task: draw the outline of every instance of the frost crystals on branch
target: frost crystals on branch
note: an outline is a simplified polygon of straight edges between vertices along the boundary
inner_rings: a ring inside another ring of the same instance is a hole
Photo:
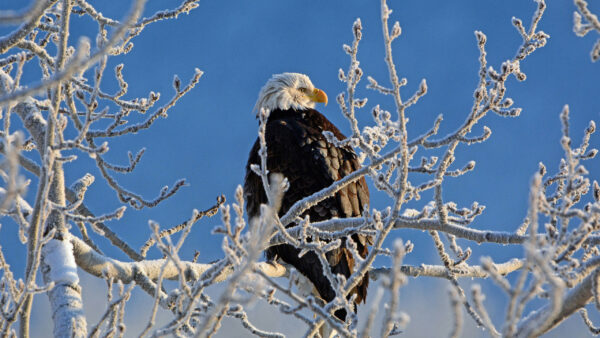
[[[576,5],[578,11],[573,12],[573,22],[574,20],[573,30],[577,36],[582,37],[594,29],[600,35],[600,21],[596,14],[592,13],[587,7],[588,7],[586,0],[574,0],[574,4]],[[590,53],[590,57],[593,63],[600,59],[600,38],[595,43]],[[586,19],[584,20],[588,22],[583,22],[582,19]]]
[[[127,93],[128,86],[123,74],[123,64],[114,69],[120,89],[115,95],[104,93],[101,84],[109,56],[124,54],[132,48],[131,40],[141,33],[147,25],[163,19],[174,18],[195,8],[197,1],[184,1],[180,7],[172,11],[161,11],[148,18],[140,19],[145,1],[135,0],[128,14],[118,21],[104,17],[86,0],[32,1],[31,7],[22,12],[0,11],[1,24],[17,25],[12,32],[0,38],[0,107],[3,121],[0,151],[4,156],[0,168],[5,185],[1,188],[0,213],[14,219],[19,229],[19,238],[26,246],[26,268],[22,279],[16,280],[2,255],[0,262],[3,294],[0,327],[3,336],[14,334],[13,324],[19,321],[19,336],[29,337],[29,324],[33,295],[48,291],[53,315],[55,336],[86,336],[87,325],[82,309],[81,289],[76,267],[82,260],[76,254],[83,252],[73,243],[69,222],[76,223],[88,248],[101,252],[98,245],[87,234],[87,225],[100,235],[105,237],[136,261],[144,259],[103,223],[121,218],[126,209],[124,205],[104,215],[96,216],[90,211],[85,202],[87,188],[96,180],[92,174],[86,175],[69,186],[67,182],[74,179],[65,176],[63,167],[77,162],[80,154],[95,159],[100,174],[121,200],[135,208],[152,207],[172,196],[185,182],[176,182],[172,188],[165,187],[154,200],[148,200],[122,187],[109,172],[131,173],[141,158],[143,151],[132,157],[128,166],[112,165],[103,158],[109,150],[109,138],[147,129],[160,117],[166,117],[169,109],[198,82],[202,73],[197,69],[189,84],[177,87],[172,99],[158,109],[143,123],[129,122],[137,112],[143,114],[152,109],[160,96],[152,92],[145,98],[122,99]],[[87,38],[82,38],[74,47],[69,39],[72,15],[81,15],[97,24],[98,32],[93,47]],[[122,331],[122,312],[129,293],[121,290],[121,300],[112,304],[106,312],[110,319],[106,332]],[[34,189],[34,199],[27,201],[24,196],[29,183],[18,175],[19,166],[38,176]],[[43,78],[38,82],[21,85],[24,64],[40,68]],[[11,117],[14,113],[22,120],[18,127],[11,126]],[[35,280],[40,267],[45,285],[37,286]],[[93,331],[93,336],[103,330],[99,324]],[[37,151],[35,157],[24,152]],[[101,278],[114,278],[103,273]],[[66,135],[76,135],[69,140]]]

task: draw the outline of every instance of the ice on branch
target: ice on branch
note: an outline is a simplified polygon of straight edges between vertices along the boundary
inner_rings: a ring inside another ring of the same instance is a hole
[[[44,244],[43,251],[44,262],[49,268],[49,280],[55,283],[55,284],[62,283],[74,284],[79,283],[79,278],[77,274],[77,267],[73,253],[73,247],[70,241],[66,240],[61,240],[53,239]]]
[[[587,0],[574,0],[574,3],[578,11],[573,12],[573,30],[577,36],[582,37],[589,33],[590,31],[594,30],[600,35],[600,22],[596,14],[592,13],[588,8]],[[593,63],[600,59],[600,38],[595,43],[590,53],[590,57]]]

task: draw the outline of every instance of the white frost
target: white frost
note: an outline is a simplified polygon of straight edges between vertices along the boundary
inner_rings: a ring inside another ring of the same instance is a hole
[[[79,282],[79,279],[77,273],[77,267],[73,253],[73,247],[70,241],[64,241],[53,239],[43,246],[43,255],[45,264],[50,267],[50,277],[56,284],[61,283],[75,284]]]

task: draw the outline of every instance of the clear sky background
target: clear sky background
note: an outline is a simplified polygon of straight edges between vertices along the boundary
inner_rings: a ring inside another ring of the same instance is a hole
[[[183,222],[195,208],[202,210],[214,204],[215,198],[222,193],[232,202],[236,186],[243,183],[247,155],[257,135],[257,122],[252,111],[260,88],[273,73],[296,72],[308,74],[315,85],[329,95],[330,105],[316,107],[346,133],[350,130],[333,98],[346,88],[337,78],[338,68],[347,69],[349,60],[341,45],[352,41],[352,22],[360,16],[364,30],[358,56],[365,74],[385,85],[389,83],[384,57],[379,1],[211,1],[200,1],[199,8],[177,19],[155,23],[133,40],[134,48],[128,55],[109,58],[109,70],[120,63],[126,64],[123,73],[130,86],[126,98],[147,97],[149,90],[162,93],[157,108],[173,96],[172,80],[175,73],[187,84],[196,66],[205,72],[197,87],[149,130],[109,141],[110,151],[106,158],[116,164],[127,164],[127,152],[148,148],[135,173],[119,176],[121,185],[152,200],[163,186],[185,177],[189,185],[156,208],[139,212],[129,209],[123,218],[108,225],[134,248],[139,248],[149,237],[147,222],[151,218],[166,227]],[[479,229],[514,231],[526,215],[529,183],[541,160],[555,174],[562,154],[559,114],[564,104],[571,106],[571,136],[577,145],[590,119],[600,123],[599,64],[592,64],[588,55],[598,35],[593,32],[581,39],[572,32],[574,6],[571,1],[551,1],[539,27],[551,36],[547,45],[526,59],[520,67],[527,76],[525,83],[509,79],[507,93],[523,111],[520,117],[512,119],[489,115],[473,130],[478,135],[485,124],[492,129],[492,137],[483,144],[459,147],[452,169],[461,168],[470,160],[478,162],[474,171],[462,177],[445,181],[444,198],[466,208],[475,200],[488,208],[472,225]],[[473,32],[478,29],[487,35],[488,64],[499,70],[501,62],[513,57],[522,39],[511,24],[511,16],[519,17],[528,26],[536,6],[533,1],[514,0],[424,1],[390,1],[391,21],[399,20],[403,31],[393,50],[399,75],[409,79],[402,96],[409,98],[425,77],[430,92],[408,111],[410,140],[428,130],[439,113],[444,115],[440,136],[455,130],[469,114],[478,77],[478,50]],[[402,307],[414,320],[407,330],[409,336],[440,334],[450,331],[451,318],[446,281],[411,278],[401,297]],[[97,178],[88,191],[85,203],[98,215],[118,208],[117,195],[109,189],[85,155],[65,168],[68,185],[89,171]],[[221,221],[216,217],[196,224],[181,256],[191,259],[197,249],[202,263],[222,257],[220,236],[211,235],[211,229]],[[409,264],[440,264],[428,235],[414,230],[402,230],[391,233],[390,242],[397,237],[415,242],[415,249],[404,261]],[[5,220],[0,242],[17,272],[24,263],[23,247],[15,242],[15,228]],[[366,79],[359,85],[358,96],[370,98],[366,107],[357,114],[362,127],[371,123],[370,109],[377,103],[387,110],[394,110],[392,99],[366,89]],[[472,246],[475,265],[479,256],[488,255],[499,261],[523,255],[521,248],[460,243]],[[488,282],[483,283],[489,309],[497,322],[503,317],[505,306],[498,289]],[[71,46],[83,35],[94,39],[98,28],[86,18],[72,17]],[[108,17],[124,18],[131,3],[120,1],[93,1],[96,8]],[[150,0],[144,13],[147,17],[158,10],[177,7],[178,1]],[[382,209],[391,202],[386,196],[373,192],[371,207]],[[26,69],[23,84],[39,81],[39,71],[35,65]],[[103,91],[116,92],[116,79],[107,71],[103,80]],[[600,165],[597,159],[585,163],[592,179],[599,179]],[[110,248],[109,242],[97,237],[101,247],[120,260],[128,257]],[[576,317],[564,325],[583,335],[587,332]],[[47,325],[41,318],[50,316],[40,307],[39,331]],[[421,202],[407,205],[418,209],[431,195],[425,193]],[[22,7],[10,3],[0,2],[0,9]],[[600,6],[591,1],[590,8],[598,14]],[[592,136],[592,146],[598,147],[600,137]],[[154,248],[148,254],[155,259],[161,255]],[[138,301],[148,303],[148,296],[139,294]],[[35,193],[32,188],[26,198],[32,202]],[[36,304],[44,304],[44,297],[37,297]],[[84,289],[84,297],[95,298]],[[469,335],[483,335],[477,329]],[[382,259],[376,265],[388,264]]]

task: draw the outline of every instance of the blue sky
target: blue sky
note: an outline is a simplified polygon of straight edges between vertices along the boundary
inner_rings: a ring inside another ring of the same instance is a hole
[[[246,159],[257,132],[257,124],[252,111],[259,89],[272,74],[289,71],[305,73],[330,96],[330,105],[317,108],[346,133],[350,130],[333,99],[346,85],[337,79],[338,68],[347,69],[349,61],[341,46],[352,41],[351,24],[360,16],[364,30],[358,56],[364,72],[387,86],[388,78],[382,41],[379,3],[375,1],[200,1],[198,9],[177,19],[155,23],[134,40],[134,48],[128,55],[110,58],[109,70],[119,63],[126,64],[123,73],[130,89],[126,97],[145,96],[151,90],[162,93],[158,107],[172,96],[172,76],[176,74],[187,84],[196,66],[205,72],[199,84],[170,111],[168,119],[160,119],[150,130],[109,141],[110,151],[106,158],[118,164],[126,164],[128,149],[134,153],[144,146],[147,150],[135,173],[118,178],[122,185],[150,199],[157,195],[161,187],[184,177],[190,185],[156,208],[139,212],[129,209],[121,220],[110,223],[111,228],[135,248],[139,248],[149,236],[147,221],[153,219],[165,227],[179,223],[189,217],[193,208],[204,209],[212,205],[217,195],[224,194],[232,201],[235,187],[243,182]],[[488,207],[472,226],[482,229],[514,231],[526,214],[529,181],[542,160],[553,174],[562,155],[559,114],[564,104],[571,106],[571,135],[577,145],[590,119],[598,121],[600,110],[599,84],[600,64],[591,64],[589,53],[598,36],[593,32],[581,39],[572,32],[573,3],[569,1],[551,1],[539,27],[551,36],[547,45],[523,62],[521,68],[527,75],[525,83],[509,79],[507,93],[523,111],[520,117],[512,119],[489,115],[473,131],[477,135],[485,124],[494,132],[487,143],[458,148],[454,168],[463,167],[470,159],[478,162],[473,173],[445,181],[444,198],[467,208],[475,200]],[[522,40],[511,24],[511,16],[521,18],[528,28],[536,3],[522,0],[471,1],[390,1],[391,21],[399,20],[403,30],[393,49],[399,75],[409,80],[402,94],[407,98],[413,94],[422,78],[427,80],[429,93],[409,111],[409,139],[419,135],[430,127],[438,114],[444,114],[440,135],[453,131],[466,117],[472,104],[478,69],[478,52],[473,32],[478,29],[487,35],[488,63],[498,69],[502,61],[513,57]],[[87,194],[86,203],[97,214],[112,211],[120,205],[85,155],[65,168],[68,185],[88,171],[97,177]],[[209,233],[220,219],[214,218],[197,223],[182,255],[190,259],[196,249],[201,252],[200,261],[208,262],[222,256],[220,249],[221,238]],[[416,243],[415,251],[405,259],[408,264],[439,263],[429,237],[419,231],[402,230],[390,234]],[[366,89],[366,79],[359,86],[358,95],[368,97],[370,101],[358,116],[362,126],[370,123],[370,110],[376,103],[389,110],[394,110],[392,100]],[[520,248],[470,244],[476,256],[489,255],[499,260],[522,255]],[[73,17],[71,45],[81,36],[95,37],[98,28],[85,18]],[[121,18],[128,12],[129,3],[98,1],[92,3],[106,16]],[[19,248],[3,239],[15,229],[5,225],[0,245],[16,254],[8,258],[15,267],[22,264]],[[179,1],[149,1],[145,13],[148,17],[157,10],[176,7]],[[116,91],[116,81],[107,70],[102,89],[110,93]],[[599,179],[600,162],[596,158],[586,164],[592,179]],[[24,83],[37,81],[40,73],[35,65],[26,69]],[[383,208],[390,202],[385,196],[373,192],[372,207]],[[110,250],[107,240],[97,239],[102,248],[122,259],[125,255]],[[592,136],[592,146],[598,146],[598,136]],[[27,197],[32,202],[35,192],[31,189]],[[150,256],[159,257],[158,251],[150,250]],[[496,292],[490,285],[484,292]],[[598,5],[589,7],[599,13]]]

